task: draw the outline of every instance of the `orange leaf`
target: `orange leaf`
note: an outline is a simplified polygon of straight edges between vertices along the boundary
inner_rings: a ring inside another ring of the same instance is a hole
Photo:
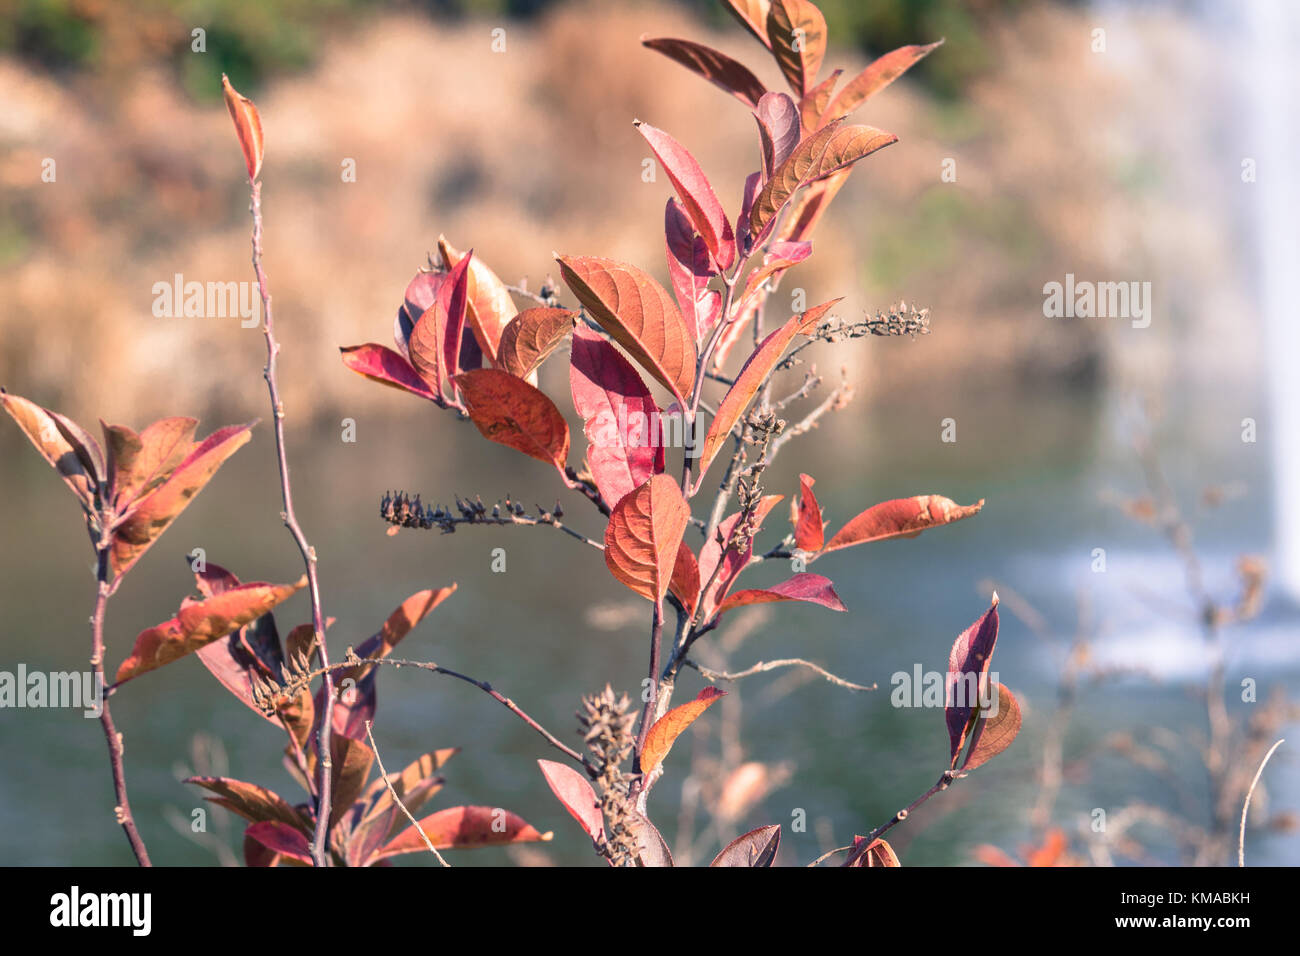
[[[877,867],[901,867],[901,863],[892,847],[884,839],[877,839],[868,843],[866,837],[857,836],[854,840],[854,850],[850,852],[843,866],[852,868]]]
[[[843,117],[854,111],[866,100],[894,81],[916,63],[942,44],[942,40],[932,44],[904,46],[882,56],[874,61],[842,89],[822,115],[822,122],[830,122]]]
[[[235,127],[237,135],[245,160],[250,182],[257,179],[263,162],[264,150],[263,131],[258,111],[252,101],[237,92],[223,72],[222,79],[224,98]]]
[[[274,585],[260,582],[241,585],[201,600],[185,599],[176,617],[140,633],[136,640],[131,656],[118,668],[116,682],[121,683],[178,659],[214,641],[251,622],[284,601],[307,584],[304,576],[294,585]]]
[[[164,481],[187,456],[192,448],[197,419],[173,416],[154,422],[138,435],[127,426],[101,424],[105,436],[108,455],[109,481],[116,506],[123,508]]]
[[[695,554],[684,541],[680,544],[670,581],[670,589],[682,602],[689,614],[693,615],[700,595],[701,585],[699,566]]]
[[[771,0],[721,0],[730,13],[756,38],[767,47],[771,46],[766,27]]]
[[[481,806],[462,806],[443,810],[426,817],[418,822],[419,831],[415,826],[409,826],[377,853],[375,859],[380,859],[399,854],[427,851],[419,830],[423,831],[437,849],[466,849],[526,842],[549,841],[553,836],[552,832],[541,833],[517,815],[500,808]]]
[[[802,126],[805,131],[814,131],[820,127],[820,119],[829,101],[835,85],[842,73],[842,69],[836,69],[832,75],[812,89],[800,100],[799,107]]]
[[[842,169],[828,177],[813,183],[802,190],[785,219],[778,234],[779,238],[789,241],[806,241],[810,239],[821,217],[847,180],[852,171],[851,167]]]
[[[766,29],[774,58],[797,96],[804,96],[815,82],[825,53],[827,32],[825,19],[820,10],[808,0],[772,0],[766,23]]]
[[[605,535],[605,561],[613,576],[635,592],[654,602],[662,601],[673,575],[684,533],[690,517],[689,509],[675,481],[666,474],[656,475],[620,500],[612,511]]]
[[[58,473],[81,502],[84,510],[90,515],[96,508],[95,500],[107,473],[102,451],[94,440],[71,420],[18,396],[0,390],[0,402],[41,454]]]
[[[392,611],[379,631],[360,644],[355,653],[364,662],[340,672],[335,678],[335,684],[341,684],[343,680],[350,678],[359,682],[376,666],[365,662],[384,658],[430,613],[457,590],[457,584],[453,584],[441,588],[421,590],[408,598]]]
[[[268,821],[280,821],[306,833],[311,833],[310,828],[304,819],[289,803],[276,793],[258,785],[227,777],[192,776],[182,782],[199,786],[219,795],[207,799],[253,822]]]
[[[574,328],[574,313],[563,309],[537,307],[520,312],[505,327],[501,334],[497,354],[493,364],[518,378],[525,379],[554,352]]]
[[[755,350],[720,403],[700,450],[696,481],[701,482],[710,465],[764,382],[776,367],[793,337],[814,323],[841,299],[835,299],[793,317],[783,326],[773,331]]]
[[[570,438],[567,423],[552,401],[542,392],[517,377],[499,369],[477,369],[456,376],[455,383],[461,391],[471,419],[484,437],[522,452],[536,459],[553,465],[562,472],[569,452]]]
[[[646,370],[669,389],[684,407],[694,385],[697,357],[694,337],[669,293],[650,276],[636,267],[612,260],[594,257],[561,257],[557,258],[565,282],[600,325]]]
[[[472,331],[484,354],[493,365],[498,365],[499,344],[505,328],[516,316],[518,311],[506,285],[482,260],[475,256],[469,266],[467,315]],[[438,249],[444,265],[450,269],[458,265],[464,255],[451,246],[444,236],[439,236]]]
[[[843,120],[836,120],[804,139],[765,185],[755,200],[751,214],[750,230],[757,237],[799,188],[850,166],[874,152],[897,141],[896,135],[872,127],[859,125],[843,125]]]
[[[821,552],[823,554],[860,544],[902,537],[915,537],[925,530],[958,521],[978,513],[984,505],[983,499],[970,506],[960,506],[950,499],[939,495],[922,495],[909,498],[891,500],[873,506],[854,517],[837,532]]]
[[[676,740],[708,707],[726,693],[711,685],[703,689],[695,700],[669,710],[648,731],[640,757],[640,767],[643,774],[651,773],[666,757]]]

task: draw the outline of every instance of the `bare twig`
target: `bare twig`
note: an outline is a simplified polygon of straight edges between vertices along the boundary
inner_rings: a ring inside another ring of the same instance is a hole
[[[1276,750],[1285,742],[1285,738],[1277,740],[1265,755],[1256,772],[1248,790],[1243,804],[1240,823],[1238,846],[1238,867],[1245,867],[1244,852],[1244,844],[1248,809],[1257,785],[1268,762]]]
[[[855,692],[878,690],[878,684],[864,685],[855,683],[839,677],[816,664],[800,658],[791,658],[760,662],[742,671],[736,672],[724,672],[716,671],[698,664],[689,658],[685,658],[682,662],[684,666],[690,667],[698,671],[703,677],[711,682],[740,680],[746,677],[784,667],[805,667],[815,672],[832,684]]]
[[[372,731],[372,721],[366,720],[365,725],[372,752],[379,770],[380,776],[397,806],[419,833],[427,848],[437,859],[444,868],[450,866],[439,852],[418,822],[402,801],[394,788],[381,759]]]

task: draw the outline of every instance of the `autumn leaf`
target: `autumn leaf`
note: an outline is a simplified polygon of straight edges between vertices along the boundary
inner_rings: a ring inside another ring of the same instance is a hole
[[[746,518],[746,511],[739,511],[727,517],[720,523],[717,534],[702,546],[699,556],[699,575],[702,582],[714,582],[700,598],[699,620],[705,621],[711,618],[716,608],[748,565],[753,555],[753,536],[744,547],[736,548],[730,546],[742,520]],[[780,495],[769,495],[762,498],[755,504],[747,519],[751,531],[756,535],[773,507],[785,497]],[[722,570],[717,570],[720,562]]]
[[[989,610],[980,618],[958,636],[950,652],[945,688],[945,720],[950,738],[951,767],[955,769],[962,750],[974,723],[978,718],[979,705],[986,696],[987,674],[999,631],[998,598],[995,591]]]
[[[563,473],[569,450],[570,438],[567,424],[553,402],[541,391],[507,372],[497,369],[480,369],[463,373],[454,380],[462,394],[470,417],[482,435],[489,440],[515,449],[540,461],[553,465]]]
[[[0,402],[39,452],[56,471],[77,497],[88,515],[96,511],[96,498],[107,477],[102,451],[94,440],[71,420],[25,399],[0,389]]]
[[[801,571],[783,583],[768,588],[744,590],[732,594],[718,607],[718,613],[721,614],[738,607],[754,604],[789,601],[795,601],[818,604],[830,609],[843,612],[847,610],[836,593],[830,580],[820,575]]]
[[[656,603],[662,601],[670,582],[681,542],[690,517],[689,509],[676,483],[670,476],[660,474],[655,476],[620,500],[613,509],[605,533],[605,562],[614,577],[638,594]]]
[[[700,572],[695,554],[686,543],[682,542],[679,546],[679,550],[670,581],[670,590],[682,603],[688,614],[694,615],[699,600],[701,588]]]
[[[845,125],[838,119],[801,141],[765,185],[755,201],[750,218],[751,234],[758,236],[798,189],[848,167],[876,151],[898,141],[895,135],[869,126]]]
[[[862,103],[888,85],[945,41],[941,40],[933,44],[904,46],[878,58],[844,86],[821,116],[821,123],[830,122],[848,115],[859,107]]]
[[[264,138],[259,113],[252,101],[237,92],[223,72],[222,79],[224,99],[235,127],[238,140],[245,159],[250,182],[255,181],[260,173],[264,155]]]
[[[651,427],[659,433],[660,411],[651,394],[632,365],[611,345],[583,324],[574,329],[571,355],[570,384],[575,409],[584,421],[584,433],[588,441],[587,461],[601,496],[611,506],[665,468],[665,452],[661,434],[651,437]]]
[[[380,850],[375,856],[376,860],[404,853],[428,852],[419,830],[423,831],[437,849],[467,849],[527,842],[548,841],[554,836],[551,832],[541,833],[517,815],[499,808],[483,806],[463,806],[442,810],[424,818],[418,822],[419,831],[415,826],[409,826]]]
[[[808,0],[773,0],[765,24],[773,55],[791,87],[800,98],[806,94],[815,82],[825,53],[827,33],[826,22],[820,10]]]
[[[869,842],[867,837],[856,836],[854,840],[854,849],[850,852],[842,867],[852,868],[889,867],[901,867],[901,863],[892,847],[883,839],[876,839]]]
[[[659,830],[645,816],[634,810],[628,809],[626,813],[626,826],[636,842],[638,848],[637,865],[644,867],[674,867],[674,860],[666,842]]]
[[[771,43],[768,37],[767,23],[768,14],[771,4],[770,0],[722,0],[723,4],[728,10],[753,36],[770,49]]]
[[[763,181],[769,180],[788,158],[800,140],[800,111],[793,99],[786,94],[778,92],[768,92],[758,103],[753,114],[758,125],[763,159]]]
[[[226,635],[263,615],[307,584],[305,575],[294,585],[274,585],[260,582],[244,584],[202,600],[185,599],[176,617],[139,633],[131,655],[118,669],[115,680],[119,684],[178,659]]]
[[[854,517],[838,531],[819,553],[824,554],[860,544],[903,537],[915,537],[923,531],[964,519],[978,513],[984,505],[983,499],[972,505],[960,506],[950,499],[939,495],[921,495],[909,498],[891,500],[873,506]]]
[[[688,40],[672,38],[651,38],[642,36],[641,44],[676,61],[751,107],[755,106],[766,91],[762,83],[747,67],[723,53],[705,45]]]
[[[289,803],[276,793],[258,785],[226,777],[192,776],[182,782],[197,785],[217,795],[206,799],[252,822],[269,821],[280,821],[305,833],[310,832],[309,824]]]
[[[115,577],[124,575],[205,486],[224,462],[249,440],[253,423],[221,428],[193,447],[184,459],[161,484],[135,501],[114,531],[110,559]]]
[[[720,403],[701,447],[697,467],[696,487],[698,487],[709,467],[765,381],[773,371],[796,334],[813,325],[841,299],[835,299],[793,317],[766,337],[749,358]]]
[[[194,433],[198,423],[195,418],[173,417],[155,421],[138,434],[126,426],[101,423],[107,451],[108,482],[115,507],[123,509],[142,494],[151,490],[167,478],[185,458],[193,446]]]
[[[720,315],[722,301],[720,292],[708,288],[709,281],[717,272],[708,248],[703,239],[696,234],[683,206],[675,198],[669,198],[665,210],[665,240],[667,269],[677,302],[685,317],[688,328],[698,346]]]
[[[810,239],[818,223],[835,197],[847,181],[852,171],[850,167],[841,170],[804,188],[798,195],[785,218],[778,234],[779,238],[789,241],[805,241]]]
[[[810,133],[820,127],[820,119],[829,102],[835,85],[842,73],[842,69],[836,69],[829,77],[807,92],[800,101],[799,110],[802,128]]]
[[[251,857],[257,859],[265,865],[275,865],[276,857],[283,856],[302,864],[311,866],[313,862],[308,838],[299,830],[283,822],[265,821],[252,824],[244,830],[246,859]],[[272,857],[252,857],[248,848],[249,841],[254,841],[272,852]]]
[[[538,307],[525,310],[514,317],[501,332],[498,352],[493,364],[519,378],[526,379],[559,347],[574,328],[574,312],[556,308]]]
[[[372,671],[375,665],[369,662],[384,658],[429,614],[458,589],[454,583],[441,588],[421,590],[410,596],[391,612],[378,632],[368,638],[357,647],[356,654],[362,663],[342,670],[335,679],[337,684],[348,678],[359,680]]]
[[[819,504],[813,491],[814,479],[806,474],[800,474],[801,494],[797,507],[797,517],[794,530],[796,547],[801,550],[815,553],[822,549],[824,542],[824,524]]]
[[[587,778],[570,767],[553,761],[539,759],[538,763],[549,787],[563,806],[597,845],[605,839],[604,822],[599,799]]]
[[[330,775],[333,798],[331,808],[329,826],[333,828],[351,808],[364,789],[374,760],[374,752],[362,741],[342,734],[333,734],[330,739],[331,766]],[[316,773],[319,778],[323,764],[318,764]]]
[[[638,268],[608,258],[559,256],[557,260],[566,283],[599,324],[648,372],[670,390],[683,408],[694,384],[697,358],[694,337],[669,294],[650,276]]]
[[[771,867],[776,858],[780,843],[780,825],[770,825],[757,828],[732,841],[710,862],[710,867]]]
[[[368,379],[393,388],[411,393],[442,405],[442,400],[429,386],[406,358],[393,350],[375,343],[340,348],[342,361],[347,368]]]
[[[970,746],[959,770],[968,771],[975,769],[1006,749],[1018,735],[1022,722],[1022,712],[1018,701],[1006,686],[998,682],[995,699],[998,712],[989,714],[982,710],[970,733]]]
[[[677,738],[713,703],[726,693],[715,687],[705,687],[694,700],[671,709],[655,722],[648,732],[639,759],[641,774],[648,774],[654,771],[667,756]]]
[[[729,269],[735,261],[735,239],[731,224],[712,186],[692,154],[669,134],[646,123],[634,121],[635,126],[648,143],[673,185],[695,229],[704,240],[719,270]]]
[[[757,301],[760,292],[767,292],[763,287],[768,280],[807,259],[812,253],[811,242],[791,242],[772,240],[768,245],[760,265],[751,270],[739,300],[742,309],[747,309],[750,304]]]
[[[472,257],[469,267],[467,290],[468,298],[467,318],[472,332],[483,353],[494,366],[498,365],[499,343],[506,327],[517,315],[518,311],[505,283],[478,257]],[[449,269],[454,269],[467,254],[458,251],[440,234],[437,245],[443,264]]]

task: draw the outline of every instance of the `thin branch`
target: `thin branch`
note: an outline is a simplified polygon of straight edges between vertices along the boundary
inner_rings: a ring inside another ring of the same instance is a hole
[[[372,722],[368,720],[365,723],[367,734],[381,778],[384,782],[392,798],[398,807],[420,834],[426,846],[443,867],[450,867],[418,822],[402,801],[394,788],[381,759],[372,731]]]
[[[267,360],[264,372],[274,419],[274,430],[283,509],[281,517],[300,551],[308,580],[316,647],[324,672],[324,696],[328,708],[333,709],[334,693],[326,641],[326,629],[317,570],[317,554],[308,542],[295,514],[284,433],[285,407],[280,399],[276,371],[280,346],[274,335],[272,303],[268,280],[263,267],[261,192],[261,183],[254,180],[251,184],[252,244],[252,261],[263,309],[263,328],[267,349]],[[323,867],[328,864],[326,845],[330,819],[332,782],[331,739],[333,721],[327,716],[321,722],[318,739],[320,775],[316,822],[311,849],[314,866]]]
[[[681,663],[696,670],[709,682],[726,681],[736,681],[746,677],[784,667],[803,667],[814,671],[830,683],[855,692],[864,691],[874,691],[878,689],[878,684],[866,685],[858,684],[839,677],[816,664],[800,658],[781,659],[765,662],[761,661],[747,669],[737,672],[723,672],[712,670],[697,663],[688,657]]]
[[[1257,785],[1267,764],[1275,751],[1285,742],[1285,738],[1277,740],[1265,755],[1258,768],[1251,783],[1243,803],[1240,824],[1238,847],[1238,867],[1245,867],[1244,852],[1244,844],[1248,809]]]
[[[807,864],[807,868],[811,868],[816,867],[830,857],[838,853],[854,850],[854,845],[849,845],[836,848],[826,852],[813,861]]]
[[[439,528],[444,534],[454,533],[456,527],[464,525],[525,526],[550,526],[600,551],[604,552],[604,545],[569,527],[560,521],[563,511],[558,502],[553,512],[537,507],[537,515],[527,514],[522,506],[508,499],[493,506],[490,512],[480,500],[469,502],[456,498],[459,516],[440,506],[436,508],[423,506],[418,496],[413,500],[402,491],[395,496],[386,494],[381,503],[381,517],[396,528],[427,529]]]

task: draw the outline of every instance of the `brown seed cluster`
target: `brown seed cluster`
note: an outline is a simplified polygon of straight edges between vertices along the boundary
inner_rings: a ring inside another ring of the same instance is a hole
[[[595,783],[600,795],[600,806],[605,819],[606,841],[601,850],[615,866],[635,866],[639,851],[629,815],[633,808],[630,793],[630,778],[620,767],[634,747],[633,727],[636,716],[629,708],[629,699],[625,694],[617,698],[608,684],[601,694],[582,697],[582,707],[576,714],[584,741],[591,755],[591,764],[598,772]]]

